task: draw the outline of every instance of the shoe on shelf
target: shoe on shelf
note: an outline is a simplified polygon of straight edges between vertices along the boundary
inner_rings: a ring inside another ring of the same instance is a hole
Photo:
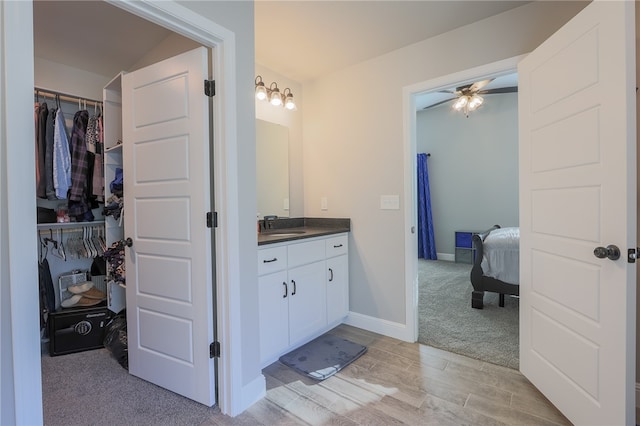
[[[82,296],[86,298],[99,300],[101,301],[106,299],[106,294],[103,292],[94,287],[93,287],[88,290],[80,294]]]
[[[80,283],[71,285],[67,287],[67,291],[73,294],[78,294],[83,293],[89,290],[94,286],[93,282],[89,281],[88,281]]]
[[[102,302],[105,299],[94,299],[85,297],[81,294],[77,294],[66,299],[61,302],[61,307],[65,308],[80,307],[85,307],[94,306]]]

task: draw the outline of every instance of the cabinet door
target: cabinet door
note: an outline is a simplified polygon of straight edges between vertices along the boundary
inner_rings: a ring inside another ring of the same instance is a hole
[[[259,310],[260,348],[260,356],[261,366],[273,361],[288,347],[289,339],[289,326],[288,311],[289,289],[287,282],[287,271],[283,271],[261,276],[258,280],[260,305]]]
[[[343,255],[337,257],[331,258],[326,261],[326,274],[327,280],[326,284],[327,306],[327,319],[329,325],[341,322],[346,316],[349,310],[348,265],[348,255]]]
[[[296,345],[327,325],[326,315],[325,262],[321,261],[289,270],[289,317],[290,345]]]

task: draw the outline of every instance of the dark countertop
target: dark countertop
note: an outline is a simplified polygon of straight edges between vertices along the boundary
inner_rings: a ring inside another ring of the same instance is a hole
[[[262,230],[258,235],[258,246],[283,242],[305,239],[321,236],[350,232],[350,219],[316,218],[280,218],[266,223],[262,222],[261,226]]]

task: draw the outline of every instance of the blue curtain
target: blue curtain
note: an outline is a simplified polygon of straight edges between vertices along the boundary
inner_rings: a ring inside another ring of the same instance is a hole
[[[436,260],[437,258],[434,235],[430,195],[427,159],[428,155],[423,153],[417,155],[417,166],[418,206],[418,254],[420,258]]]

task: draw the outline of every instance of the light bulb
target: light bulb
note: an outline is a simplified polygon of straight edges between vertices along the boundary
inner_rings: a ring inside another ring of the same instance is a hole
[[[282,98],[280,93],[278,89],[276,87],[272,92],[270,98],[270,103],[275,106],[279,106],[282,105]]]
[[[289,110],[296,110],[297,108],[290,89],[286,88],[283,93],[284,97],[285,97],[284,102],[284,107]]]
[[[466,95],[464,96],[459,97],[453,105],[453,107],[456,111],[460,111],[466,106],[469,101],[468,95],[467,97]]]
[[[267,97],[268,93],[261,76],[257,75],[255,81],[255,95],[256,99],[260,100],[264,100],[268,98]]]
[[[483,99],[480,95],[474,94],[469,102],[468,108],[472,111],[478,108],[483,103]]]
[[[267,98],[267,90],[263,83],[259,83],[256,88],[256,94],[255,92],[256,99],[261,100],[266,100]]]

